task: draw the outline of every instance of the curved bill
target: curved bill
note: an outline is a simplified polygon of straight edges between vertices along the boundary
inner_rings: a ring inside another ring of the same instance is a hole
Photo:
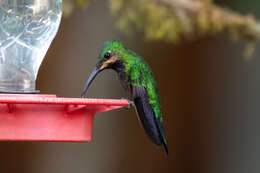
[[[100,71],[102,71],[97,67],[95,67],[95,68],[91,74],[90,75],[90,76],[87,81],[84,87],[83,91],[81,95],[81,97],[84,97],[86,94],[87,90],[92,82]]]

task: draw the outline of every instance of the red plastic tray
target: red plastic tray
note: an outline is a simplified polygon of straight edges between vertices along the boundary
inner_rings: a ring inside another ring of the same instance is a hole
[[[0,140],[9,141],[56,141],[79,142],[87,142],[91,140],[92,135],[93,119],[94,115],[98,113],[120,108],[129,105],[129,101],[125,100],[99,99],[71,98],[59,98],[54,95],[28,94],[0,94]]]

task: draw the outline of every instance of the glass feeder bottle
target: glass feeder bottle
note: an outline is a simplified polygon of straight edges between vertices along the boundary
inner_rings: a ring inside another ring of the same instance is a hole
[[[33,93],[37,92],[35,89],[35,83],[40,65],[48,49],[58,30],[62,13],[62,0],[0,0],[0,92],[7,93]]]

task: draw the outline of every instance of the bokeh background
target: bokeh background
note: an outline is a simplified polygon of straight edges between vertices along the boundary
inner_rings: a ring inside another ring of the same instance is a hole
[[[1,163],[0,172],[41,173],[123,173],[141,172],[146,173],[192,173],[228,173],[232,172],[241,173],[259,173],[260,169],[260,129],[259,125],[260,119],[260,77],[260,62],[258,45],[249,61],[242,55],[245,44],[243,40],[237,42],[231,41],[228,34],[224,33],[213,36],[204,37],[192,42],[185,41],[177,45],[158,41],[149,42],[144,40],[141,34],[137,34],[130,37],[123,34],[115,27],[115,22],[109,11],[108,1],[98,0],[90,4],[86,10],[77,10],[68,18],[63,19],[57,36],[49,50],[39,72],[37,83],[37,88],[44,94],[56,94],[63,97],[79,97],[84,84],[95,64],[104,40],[120,40],[128,47],[144,57],[153,70],[160,91],[165,131],[167,136],[170,156],[166,157],[161,149],[155,147],[148,139],[139,123],[133,108],[116,110],[96,115],[94,123],[93,140],[89,143],[60,143],[38,142],[0,142]],[[114,71],[104,71],[96,78],[88,92],[88,97],[103,98],[116,98],[127,97],[121,86]],[[251,13],[259,17],[260,2],[256,0],[243,1],[239,0],[217,0],[216,3],[243,13]]]

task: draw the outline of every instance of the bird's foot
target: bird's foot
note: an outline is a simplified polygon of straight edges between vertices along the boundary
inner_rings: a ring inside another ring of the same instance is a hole
[[[134,106],[134,102],[126,98],[122,98],[120,99],[126,100],[130,103],[129,104],[127,107],[127,109],[129,109]]]

